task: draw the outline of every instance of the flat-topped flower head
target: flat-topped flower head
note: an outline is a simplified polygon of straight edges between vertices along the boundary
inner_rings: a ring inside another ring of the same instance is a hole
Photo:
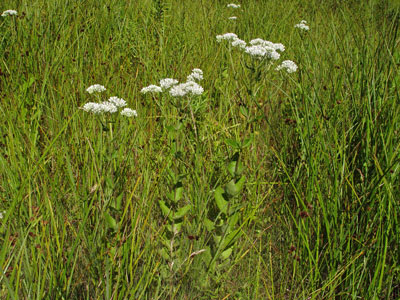
[[[231,3],[226,6],[229,8],[236,8],[234,9],[240,8],[240,5],[238,4]]]
[[[309,30],[309,26],[307,25],[307,21],[303,20],[301,21],[300,22],[300,23],[295,25],[295,26],[293,27],[298,28],[302,30],[307,31]]]
[[[113,103],[106,101],[105,101],[100,104],[100,105],[102,112],[107,113],[114,113],[118,111],[117,105],[116,107]]]
[[[86,91],[90,94],[95,93],[93,92],[97,92],[99,93],[104,91],[107,89],[103,86],[98,84],[94,84],[96,85],[93,85],[86,89]]]
[[[162,92],[162,91],[161,87],[160,87],[156,85],[149,85],[149,86],[142,88],[141,93],[145,94],[150,92],[153,93],[158,93]]]
[[[259,45],[253,45],[255,46],[250,46],[245,48],[245,52],[253,57],[262,60],[260,59],[267,58],[273,60],[277,60],[280,58],[280,54],[274,49],[270,47]]]
[[[179,84],[172,87],[169,92],[171,96],[176,97],[181,97],[189,95],[201,95],[204,91],[204,89],[197,83],[193,81],[187,81],[189,82]]]
[[[108,102],[112,103],[114,105],[119,108],[122,107],[126,106],[127,104],[125,100],[121,98],[119,98],[115,96],[108,98]]]
[[[167,78],[160,80],[160,85],[163,90],[169,89],[171,87],[179,83],[179,81],[175,79],[170,78]]]
[[[227,19],[231,20],[237,20],[237,16],[232,16]]]
[[[133,110],[129,108],[124,108],[121,112],[120,114],[127,117],[137,117],[137,111],[135,110]]]
[[[285,51],[285,47],[283,44],[279,43],[275,43],[258,38],[252,40],[248,43],[253,46],[260,46],[274,49],[276,51],[278,50],[282,52]]]
[[[89,102],[85,104],[82,108],[84,111],[95,114],[112,113],[114,113],[118,111],[118,109],[114,104],[107,101],[100,103]]]
[[[218,35],[216,36],[217,42],[221,42],[222,40],[233,41],[239,38],[238,37],[236,34],[232,33],[226,33],[222,35]]]
[[[203,80],[203,71],[200,69],[196,68],[194,69],[193,69],[191,74],[187,76],[187,81],[199,81]]]
[[[235,39],[237,40],[232,41],[231,45],[233,46],[231,47],[237,47],[243,49],[245,49],[247,45],[246,42],[240,39]]]
[[[289,60],[285,60],[275,69],[278,71],[283,69],[285,70],[289,73],[293,73],[297,71],[298,67],[293,61]]]
[[[13,10],[7,10],[3,12],[1,16],[4,17],[8,16],[12,16],[17,15],[17,11]]]

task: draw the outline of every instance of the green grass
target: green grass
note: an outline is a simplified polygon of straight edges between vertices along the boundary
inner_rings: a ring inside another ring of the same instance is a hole
[[[240,10],[226,9],[227,2],[206,0],[198,1],[151,0],[137,1],[93,0],[80,1],[2,0],[0,10],[16,9],[19,17],[0,17],[0,212],[4,211],[0,224],[0,299],[380,299],[391,300],[400,299],[400,181],[399,40],[400,7],[396,1],[242,1]],[[295,61],[300,69],[295,73],[276,72],[273,67],[260,66],[242,52],[217,42],[215,36],[232,31],[247,42],[257,37],[286,45],[281,58]],[[139,90],[168,76],[183,81],[194,67],[204,71],[203,95],[193,98],[188,107],[173,106],[168,95],[142,95]],[[94,83],[103,84],[108,90],[98,97],[120,96],[139,114],[137,118],[116,117],[104,130],[98,118],[80,109],[86,102],[99,100],[84,90]],[[293,26],[303,19],[308,21],[310,32],[300,32]],[[239,16],[235,22],[227,19],[232,15]]]

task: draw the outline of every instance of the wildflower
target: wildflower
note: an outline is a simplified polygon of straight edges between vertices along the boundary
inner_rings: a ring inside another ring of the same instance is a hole
[[[250,41],[250,43],[252,46],[256,46],[258,45],[264,47],[268,47],[273,49],[276,51],[278,50],[282,52],[285,51],[285,47],[283,44],[279,43],[275,43],[258,38]]]
[[[159,93],[163,91],[162,90],[161,87],[154,85],[149,85],[149,86],[142,88],[141,93],[145,94],[149,92],[155,93]]]
[[[99,93],[104,91],[107,89],[104,86],[97,84],[90,86],[86,91],[91,94],[95,92],[99,92]]]
[[[89,112],[95,113],[95,114],[99,112],[99,104],[97,104],[99,103],[89,102],[85,104],[82,108],[84,111]]]
[[[246,42],[240,39],[238,39],[234,40],[231,44],[233,47],[237,47],[243,49],[245,49],[247,45]]]
[[[129,108],[125,108],[121,111],[121,115],[128,117],[137,117],[137,113],[136,110],[133,110]]]
[[[186,83],[182,83],[178,85],[173,86],[170,90],[169,92],[171,96],[176,97],[181,97],[185,96],[189,94],[196,95],[200,95],[202,94],[204,90],[200,85],[193,81],[187,81]]]
[[[187,81],[199,81],[203,80],[203,71],[200,69],[196,68],[194,69],[193,69],[191,74],[187,76]]]
[[[160,80],[160,85],[163,90],[169,89],[171,87],[177,84],[178,84],[178,80],[169,78],[165,78],[165,79]]]
[[[233,33],[226,33],[222,35],[218,35],[216,36],[217,42],[221,42],[222,40],[233,41],[237,39],[238,39],[237,35]]]
[[[124,99],[116,97],[117,96],[113,96],[108,99],[108,102],[111,103],[117,107],[123,107],[127,105],[126,101]]]
[[[289,60],[285,60],[275,69],[278,71],[284,69],[289,73],[293,73],[297,71],[298,67],[297,66],[293,61]]]
[[[100,103],[89,102],[85,104],[82,108],[84,111],[89,112],[96,114],[109,113],[114,113],[118,111],[118,108],[112,103],[106,101],[99,104]]]
[[[265,57],[272,60],[277,60],[280,58],[280,54],[274,49],[270,47],[259,45],[253,45],[255,46],[250,46],[245,48],[245,52],[256,58],[261,59]]]
[[[17,11],[13,10],[7,10],[3,12],[1,16],[3,17],[17,15]]]
[[[235,20],[238,18],[236,16],[232,16],[227,19],[231,20]]]
[[[228,4],[227,7],[230,8],[236,8],[234,9],[239,8],[240,8],[240,5],[238,4],[230,3],[232,4]]]
[[[105,101],[100,104],[100,105],[102,112],[109,113],[114,113],[118,111],[117,105],[116,107],[113,103],[106,101]]]
[[[295,25],[295,26],[293,27],[298,28],[302,30],[307,31],[309,30],[309,26],[307,25],[307,21],[303,20],[301,21],[300,22],[300,23]]]
[[[2,211],[2,213],[0,210],[0,219],[2,219],[3,218],[5,213],[6,213],[6,211]]]

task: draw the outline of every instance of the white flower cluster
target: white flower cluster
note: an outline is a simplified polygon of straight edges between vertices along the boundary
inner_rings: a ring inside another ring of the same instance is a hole
[[[237,17],[236,16],[232,16],[227,19],[231,20],[237,20]]]
[[[275,61],[279,60],[281,55],[279,52],[285,52],[285,46],[280,43],[276,43],[258,38],[254,39],[250,41],[248,47],[246,42],[238,38],[236,34],[232,33],[225,33],[225,34],[215,36],[218,42],[225,40],[230,42],[232,47],[236,47],[242,49],[246,53],[257,59],[261,60],[265,58],[271,61]],[[287,60],[282,62],[282,64],[275,69],[278,70],[285,69],[288,73],[292,73],[297,71],[297,66],[293,61]]]
[[[17,15],[17,11],[13,10],[7,10],[3,12],[1,16],[3,17]]]
[[[108,100],[101,103],[91,102],[86,103],[81,109],[87,112],[95,114],[111,113],[116,113],[120,109],[128,105],[124,99],[113,96],[108,99]],[[89,87],[86,91],[91,94],[95,92],[101,92],[106,90],[104,86],[96,84]],[[120,112],[122,116],[123,115],[128,117],[137,116],[137,111],[129,108],[125,108]]]
[[[230,3],[232,4],[228,4],[227,7],[230,8],[236,8],[234,9],[239,8],[240,8],[240,5],[238,4]]]
[[[173,86],[169,92],[171,96],[176,97],[183,97],[189,95],[201,95],[204,91],[204,89],[197,83],[193,81],[187,81],[186,83],[182,83],[178,85]]]
[[[6,211],[0,211],[0,218],[1,220],[4,216],[5,213],[6,215]]]
[[[289,73],[293,73],[297,71],[298,67],[297,66],[293,61],[289,60],[285,60],[275,69],[278,71],[284,69]]]
[[[238,38],[237,39],[231,42],[231,44],[233,47],[237,47],[243,49],[245,49],[247,45],[248,44],[244,41]]]
[[[300,23],[295,25],[295,26],[293,27],[298,28],[302,30],[307,31],[309,30],[309,26],[307,25],[307,21],[303,20],[301,21],[300,22]]]
[[[145,94],[150,92],[153,93],[158,93],[162,92],[162,88],[160,86],[154,85],[150,85],[141,89],[141,93]]]
[[[282,51],[281,52],[285,51],[285,48],[283,44],[279,43],[274,43],[258,38],[250,41],[250,46],[245,48],[245,52],[254,57],[260,59],[266,58],[272,60],[278,60],[280,57],[280,53],[276,52],[278,51]]]
[[[191,74],[187,76],[187,81],[199,81],[203,80],[203,71],[200,69],[196,68],[194,69],[193,69]]]
[[[217,42],[220,42],[224,40],[230,41],[232,42],[239,38],[238,37],[236,34],[232,33],[226,33],[222,35],[218,35],[216,36]]]
[[[95,92],[99,92],[99,93],[104,91],[107,89],[103,86],[98,84],[93,84],[95,85],[92,85],[88,88],[85,90],[90,94],[91,94]]]
[[[167,78],[160,80],[160,86],[151,85],[142,89],[142,93],[152,92],[156,92],[158,93],[170,89],[169,94],[174,97],[181,97],[191,95],[201,95],[205,90],[196,82],[203,80],[203,70],[196,68],[192,70],[191,74],[187,76],[187,82],[178,84],[179,82],[177,79]]]
[[[170,88],[175,85],[179,83],[179,81],[175,79],[170,78],[166,78],[161,80],[160,81],[160,85],[163,90],[169,89]]]

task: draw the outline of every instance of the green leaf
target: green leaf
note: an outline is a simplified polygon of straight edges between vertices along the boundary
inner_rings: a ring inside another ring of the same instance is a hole
[[[117,223],[115,219],[107,212],[105,212],[105,220],[108,227],[114,230],[117,230]]]
[[[226,260],[231,254],[233,250],[233,248],[231,247],[227,249],[221,253],[221,256],[222,260]]]
[[[219,187],[215,190],[214,195],[216,202],[217,206],[221,212],[225,213],[225,214],[227,213],[227,209],[228,203],[224,198],[223,196],[224,190],[220,187]]]
[[[233,149],[238,150],[240,149],[240,145],[239,144],[236,140],[231,139],[227,139],[226,138],[225,143],[233,148]]]
[[[174,190],[168,193],[167,194],[168,199],[175,203],[179,201],[182,198],[183,194],[183,187],[181,186],[174,189]]]
[[[253,140],[253,137],[250,137],[246,139],[242,142],[242,149],[247,147],[250,146]]]
[[[231,246],[240,235],[241,230],[240,228],[236,230],[231,232],[226,236],[222,242],[221,248],[224,249],[228,248],[226,247],[231,247]]]
[[[164,215],[170,219],[172,222],[172,213],[170,208],[168,207],[167,206],[163,200],[159,200],[159,204],[162,211]]]
[[[181,231],[182,223],[182,222],[178,223],[175,223],[171,225],[167,225],[167,228],[171,233],[176,234],[180,232]]]
[[[230,196],[233,197],[238,195],[242,189],[245,182],[245,178],[243,175],[237,183],[232,179],[230,182],[229,181],[225,188],[226,193]]]
[[[228,171],[232,177],[240,176],[243,172],[244,171],[244,167],[240,160],[239,162],[237,170],[236,167],[237,161],[231,161],[228,165],[227,170],[228,168]]]
[[[189,204],[185,206],[177,210],[178,211],[174,214],[173,219],[176,220],[183,218],[186,214],[191,208],[191,205]]]
[[[240,111],[242,114],[243,115],[246,117],[248,117],[249,114],[247,108],[243,106],[240,106]]]
[[[238,212],[229,217],[228,222],[228,232],[231,232],[232,231],[239,220],[240,218],[240,213]]]
[[[204,220],[204,225],[209,232],[212,232],[210,231],[214,230],[215,227],[214,222],[213,223],[210,219],[206,218]]]

